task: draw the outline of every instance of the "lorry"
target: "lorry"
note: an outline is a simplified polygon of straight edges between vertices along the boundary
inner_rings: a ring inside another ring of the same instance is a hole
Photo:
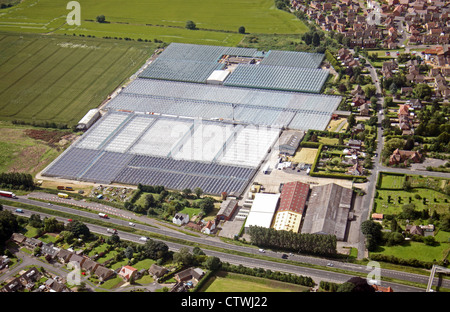
[[[66,185],[65,190],[69,191],[73,191],[74,190],[73,187],[69,187],[67,186]]]
[[[57,189],[59,190],[63,190],[66,188],[63,186],[57,186]]]
[[[115,229],[113,229],[107,228],[107,231],[108,233],[117,234],[117,230]]]
[[[69,195],[64,193],[58,193],[58,197],[63,198],[69,198]]]
[[[99,213],[99,215],[98,213],[99,217],[104,218],[109,218],[107,217],[109,216],[104,213]]]
[[[16,198],[16,195],[14,193],[6,191],[0,191],[0,196],[11,198]]]

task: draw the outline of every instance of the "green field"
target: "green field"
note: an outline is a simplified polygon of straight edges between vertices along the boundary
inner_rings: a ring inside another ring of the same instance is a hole
[[[249,33],[286,34],[299,34],[307,31],[307,27],[292,14],[276,9],[273,0],[231,0],[227,1],[207,0],[175,0],[170,2],[158,0],[139,1],[135,0],[125,2],[117,0],[102,1],[84,0],[79,1],[81,9],[81,26],[71,26],[66,23],[66,16],[71,10],[65,9],[68,1],[54,0],[25,0],[20,4],[11,8],[2,10],[0,14],[0,28],[10,31],[68,34],[77,34],[94,35],[98,37],[126,37],[136,39],[140,38],[152,40],[156,38],[165,42],[185,42],[236,46],[242,39],[244,35],[238,33],[239,26],[244,26]],[[194,20],[199,30],[188,30],[184,28],[187,20]],[[107,23],[97,23],[95,18],[100,15],[105,15]]]
[[[143,65],[145,61],[151,54],[156,46],[152,43],[61,36],[30,35],[10,33],[0,33],[0,99],[0,120],[48,121],[72,125],[77,123],[89,109],[97,107],[101,104],[103,100]]]
[[[208,292],[300,292],[309,290],[308,287],[287,283],[256,277],[232,273],[222,272],[218,272],[216,276],[212,278],[212,281],[207,282],[207,288],[201,291]]]

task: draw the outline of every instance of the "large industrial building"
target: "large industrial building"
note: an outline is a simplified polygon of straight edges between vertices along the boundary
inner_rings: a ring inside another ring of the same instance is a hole
[[[163,185],[169,189],[202,188],[205,193],[218,194],[224,192],[241,195],[270,151],[274,146],[283,130],[290,129],[305,131],[309,129],[324,130],[342,97],[319,95],[328,76],[328,71],[320,68],[324,54],[280,51],[258,51],[254,49],[171,43],[141,74],[103,107],[106,112],[85,134],[42,172],[43,176],[104,183]]]
[[[245,232],[252,226],[257,226],[267,228],[271,228],[272,224],[275,213],[279,203],[280,194],[256,193],[252,206],[245,223]]]
[[[301,233],[321,234],[326,234],[335,235],[338,240],[344,240],[346,232],[352,200],[353,190],[348,188],[343,187],[334,183],[313,187],[309,199],[308,207],[307,207],[303,225],[301,229]]]
[[[310,188],[308,184],[297,181],[284,184],[280,197],[280,204],[275,217],[273,228],[279,230],[292,231],[296,233],[299,232],[304,211]]]

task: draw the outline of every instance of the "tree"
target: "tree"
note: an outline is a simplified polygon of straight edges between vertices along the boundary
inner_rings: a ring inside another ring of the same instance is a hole
[[[312,42],[312,35],[309,33],[305,33],[302,38],[305,43],[305,44],[310,45]]]
[[[194,193],[196,194],[197,198],[198,198],[200,199],[203,194],[203,190],[201,188],[197,187],[194,189]]]
[[[181,263],[185,266],[188,266],[192,264],[194,259],[193,255],[192,255],[187,247],[184,247],[180,249],[179,252],[174,253],[173,258],[174,261],[177,262]]]
[[[188,188],[186,188],[182,190],[182,192],[185,198],[186,197],[187,199],[192,192],[192,190]]]
[[[239,27],[238,32],[241,34],[245,34],[246,32],[246,30],[244,26],[240,26],[242,27]]]
[[[144,207],[145,209],[149,209],[149,208],[154,206],[156,201],[155,200],[152,194],[147,194],[145,197],[145,202]]]
[[[214,199],[210,197],[205,197],[200,204],[199,207],[204,213],[206,215],[210,213],[214,208]]]
[[[13,215],[10,211],[6,210],[4,211],[0,211],[0,246],[2,246],[6,240],[8,240],[14,232],[16,232],[19,228],[19,226],[15,215]]]
[[[77,220],[73,220],[72,222],[68,223],[68,225],[66,227],[67,231],[72,232],[75,237],[80,238],[81,236],[88,237],[90,236],[90,231],[88,227],[83,223]]]
[[[99,23],[105,23],[106,19],[104,15],[100,15],[96,17],[96,21]]]
[[[349,131],[354,125],[355,127],[356,121],[354,114],[350,114],[348,118],[347,117],[348,127]]]
[[[382,234],[382,226],[378,223],[377,223],[372,220],[367,220],[361,223],[361,231],[365,236],[366,238],[367,248],[369,251],[373,251],[380,242],[381,244]]]
[[[370,98],[376,94],[376,87],[373,85],[368,85],[363,88],[364,93],[367,98]]]
[[[44,218],[43,223],[44,231],[47,232],[53,233],[54,232],[59,232],[63,230],[64,230],[64,223],[62,222],[57,221],[56,218],[53,217],[49,218],[45,217],[47,218]]]
[[[207,258],[204,264],[204,266],[208,269],[212,271],[215,271],[221,268],[222,264],[220,259],[219,258],[214,256],[211,256]]]
[[[185,27],[186,29],[195,30],[197,29],[196,24],[192,21],[190,20],[186,22],[186,26]]]
[[[151,239],[150,239],[145,243],[143,251],[145,255],[149,258],[154,260],[161,259],[165,258],[168,254],[169,249],[167,245],[164,243],[160,241],[155,241]]]
[[[132,247],[130,246],[129,246],[125,249],[124,253],[125,257],[127,257],[130,261],[133,257],[133,255],[134,251]]]
[[[320,35],[316,32],[315,32],[312,37],[312,44],[316,47],[318,47],[320,44]]]
[[[414,96],[422,100],[429,98],[431,95],[431,87],[427,85],[429,84],[421,83],[423,84],[418,84],[414,87],[413,92]]]

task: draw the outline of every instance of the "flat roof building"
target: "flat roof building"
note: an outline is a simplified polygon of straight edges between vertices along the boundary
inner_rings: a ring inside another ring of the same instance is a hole
[[[279,139],[279,152],[280,154],[284,154],[290,156],[294,156],[297,150],[304,135],[303,131],[288,130],[283,132]]]
[[[258,226],[267,228],[271,228],[273,218],[279,202],[280,194],[276,194],[256,193],[251,209],[246,221],[245,226],[246,232],[250,226]]]
[[[286,183],[283,187],[280,197],[280,205],[276,214],[275,220],[273,228],[277,230],[281,230],[292,231],[296,233],[299,232],[301,222],[305,207],[309,192],[309,185],[298,181],[296,182]]]
[[[324,185],[313,187],[309,198],[309,202],[306,211],[301,233],[322,234],[336,235],[337,240],[344,240],[345,236],[348,218],[352,200],[353,190],[333,183]]]

